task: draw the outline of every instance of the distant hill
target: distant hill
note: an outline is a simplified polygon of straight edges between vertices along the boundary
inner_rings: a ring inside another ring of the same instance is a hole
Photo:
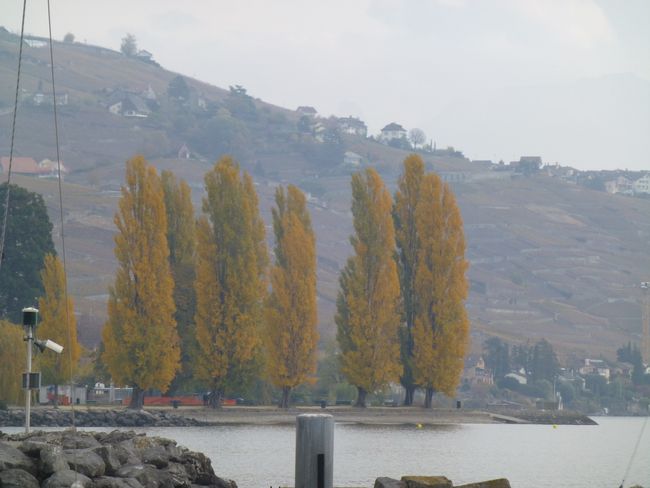
[[[318,281],[320,328],[324,339],[333,337],[338,274],[350,252],[349,176],[354,168],[343,163],[346,150],[361,157],[361,166],[374,165],[394,191],[402,160],[409,152],[342,131],[335,119],[306,119],[298,112],[268,104],[249,95],[243,87],[218,88],[107,49],[82,44],[55,43],[57,98],[67,96],[67,103],[59,107],[63,161],[69,170],[64,187],[65,224],[72,291],[78,308],[81,339],[88,345],[96,344],[105,315],[105,301],[115,266],[113,252],[114,217],[125,161],[138,151],[162,169],[171,169],[191,184],[196,208],[200,209],[203,175],[223,152],[231,153],[253,174],[259,194],[263,216],[268,224],[276,185],[293,182],[311,194],[310,205],[318,242]],[[563,352],[614,355],[616,347],[638,338],[641,330],[638,283],[650,277],[650,201],[590,190],[541,173],[528,176],[470,161],[451,150],[423,154],[427,166],[451,181],[463,213],[468,247],[471,287],[468,307],[473,326],[474,347],[478,347],[488,334],[519,342],[545,337]],[[17,156],[55,159],[47,48],[25,46],[21,97],[16,138]],[[18,45],[16,37],[0,30],[0,156],[8,155]],[[58,233],[57,182],[19,174],[14,182],[44,194]]]

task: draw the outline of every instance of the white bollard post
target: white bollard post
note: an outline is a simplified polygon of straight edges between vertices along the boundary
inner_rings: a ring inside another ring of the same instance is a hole
[[[333,488],[333,452],[334,420],[331,415],[323,414],[303,414],[296,417],[296,453],[295,476],[295,488]]]

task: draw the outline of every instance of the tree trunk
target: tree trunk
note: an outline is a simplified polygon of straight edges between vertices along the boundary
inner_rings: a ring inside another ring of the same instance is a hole
[[[360,387],[356,387],[358,388],[358,396],[356,402],[355,407],[364,408],[366,408],[366,397],[367,393],[366,390]]]
[[[279,408],[286,409],[288,409],[289,405],[289,401],[291,389],[292,388],[288,386],[284,386],[282,389],[282,394],[281,399],[279,404]]]
[[[429,387],[427,389],[426,387],[426,392],[425,399],[424,408],[430,409],[432,406],[432,398],[434,393],[434,389]]]
[[[128,408],[135,410],[142,410],[144,402],[144,390],[137,386],[134,386],[132,395],[130,403]]]
[[[405,391],[404,406],[412,406],[413,404],[415,388],[414,386],[407,386],[406,388],[405,386]]]
[[[214,409],[220,409],[222,406],[223,393],[221,389],[214,387],[209,396],[209,406]]]

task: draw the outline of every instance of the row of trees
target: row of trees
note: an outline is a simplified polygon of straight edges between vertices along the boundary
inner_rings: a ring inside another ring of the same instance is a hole
[[[201,217],[195,222],[189,187],[167,171],[159,175],[141,156],[127,162],[126,180],[116,217],[115,251],[119,266],[110,294],[101,359],[116,382],[135,386],[132,407],[141,407],[145,390],[153,388],[166,392],[175,383],[192,377],[209,386],[211,404],[218,407],[225,393],[255,377],[261,370],[282,393],[280,407],[288,406],[291,390],[311,379],[316,369],[317,328],[315,239],[304,194],[294,186],[277,189],[272,215],[275,239],[274,262],[269,268],[264,227],[252,178],[229,157],[222,158],[206,175]],[[435,390],[453,394],[461,371],[469,325],[463,304],[467,291],[462,223],[452,192],[433,174],[425,174],[423,161],[415,155],[407,158],[394,203],[380,176],[372,168],[352,176],[352,209],[355,232],[351,239],[355,251],[341,274],[337,318],[341,371],[358,390],[357,405],[365,405],[365,395],[401,378],[409,393],[409,403],[416,386],[427,389],[427,407]]]
[[[315,241],[304,195],[294,186],[277,190],[273,221],[276,243],[274,264],[269,271],[264,224],[259,214],[257,197],[252,179],[229,157],[222,158],[206,175],[202,214],[195,222],[189,187],[166,171],[161,176],[140,156],[127,162],[126,180],[115,221],[118,232],[114,240],[118,269],[109,297],[108,320],[103,332],[103,352],[101,358],[115,382],[134,385],[132,407],[142,407],[144,390],[154,388],[166,392],[175,379],[193,377],[210,386],[210,404],[218,407],[225,392],[253,377],[265,366],[274,385],[283,390],[282,406],[287,406],[291,389],[315,373],[316,343],[316,268]],[[269,281],[272,286],[271,294],[267,293]]]
[[[412,405],[415,388],[426,389],[425,406],[430,407],[435,390],[452,396],[459,380],[469,333],[469,323],[464,305],[467,294],[465,244],[460,213],[450,188],[434,173],[425,174],[423,161],[418,155],[411,155],[405,160],[394,202],[378,174],[372,168],[352,176],[352,209],[355,233],[350,240],[355,252],[348,261],[341,275],[336,319],[343,371],[350,382],[358,388],[358,405],[364,405],[366,393],[399,379],[406,390],[405,405]]]

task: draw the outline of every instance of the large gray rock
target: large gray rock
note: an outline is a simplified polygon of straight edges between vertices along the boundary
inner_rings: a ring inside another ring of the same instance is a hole
[[[502,479],[497,479],[480,482],[462,485],[456,488],[512,488],[508,480],[501,478]]]
[[[40,458],[39,467],[42,474],[48,476],[59,471],[68,470],[70,467],[64,457],[62,447],[57,445],[48,445],[40,450]]]
[[[148,488],[174,488],[174,485],[171,474],[165,471],[156,469],[153,465],[140,464],[138,465],[130,465],[122,466],[115,474],[116,477],[129,478],[135,478],[144,486]]]
[[[211,466],[211,460],[201,453],[187,452],[181,456],[181,461],[188,475],[192,481],[200,485],[212,485],[217,484],[218,480]]]
[[[21,469],[7,469],[9,470],[0,471],[0,488],[39,488],[40,485],[37,479],[31,474]]]
[[[77,482],[84,488],[91,488],[93,484],[92,480],[84,475],[71,470],[63,470],[55,473],[44,481],[41,488],[70,488],[73,483]]]
[[[105,476],[94,479],[94,488],[144,488],[142,484],[138,480],[134,478],[127,478],[107,477]]]
[[[106,468],[105,473],[112,476],[122,465],[112,445],[108,444],[93,449],[91,450],[101,457],[104,462]]]
[[[77,433],[64,435],[62,439],[62,444],[64,449],[83,449],[92,448],[100,446],[100,443],[96,440],[92,434],[88,433],[76,432]]]
[[[406,482],[387,477],[381,477],[376,479],[374,484],[374,488],[406,488]]]
[[[73,450],[64,450],[64,457],[70,466],[71,469],[92,478],[104,475],[106,467],[102,458],[96,453],[88,449],[75,449]]]
[[[407,484],[407,488],[453,488],[452,482],[447,478],[443,476],[404,476],[400,479]]]
[[[171,455],[162,445],[157,445],[144,449],[140,455],[143,462],[147,464],[151,464],[159,468],[164,468],[168,466]]]
[[[9,469],[21,469],[35,475],[36,473],[36,467],[34,461],[24,453],[12,446],[3,442],[0,442],[0,472]]]

